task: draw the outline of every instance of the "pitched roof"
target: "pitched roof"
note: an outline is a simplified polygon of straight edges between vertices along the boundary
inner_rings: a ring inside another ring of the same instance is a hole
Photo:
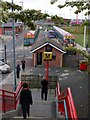
[[[64,53],[66,53],[63,48],[60,44],[56,42],[57,40],[56,41],[52,39],[46,38],[42,39],[44,40],[37,40],[33,45],[31,49],[31,51],[32,53],[38,50],[47,45],[49,45],[61,52]]]
[[[7,22],[9,23],[4,23],[0,26],[3,27],[12,27],[12,22]],[[14,23],[15,28],[16,27],[24,25],[21,23]]]

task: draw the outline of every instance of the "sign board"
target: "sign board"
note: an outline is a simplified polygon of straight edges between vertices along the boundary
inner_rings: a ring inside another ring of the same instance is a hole
[[[52,60],[52,52],[44,52],[44,60],[49,60],[47,61]]]

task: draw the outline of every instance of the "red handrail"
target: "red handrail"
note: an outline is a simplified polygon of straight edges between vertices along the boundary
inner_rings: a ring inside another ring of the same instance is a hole
[[[22,88],[22,82],[20,82],[15,92],[8,91],[3,89],[0,89],[0,95],[2,102],[1,100],[2,104],[2,107],[0,107],[1,111],[5,113],[7,111],[9,111],[13,109],[16,109],[19,101],[20,92]]]
[[[76,111],[75,106],[71,92],[71,89],[69,88],[67,88],[67,90],[68,102],[70,107],[70,111],[72,119],[78,120],[77,112]]]
[[[63,100],[67,101],[66,102],[66,105],[68,114],[68,118],[73,120],[75,120],[73,119],[78,120],[78,118],[76,110],[73,99],[70,88],[66,88],[68,89],[66,90],[61,93],[60,94],[60,90],[59,81],[57,84],[57,94],[56,92],[58,99],[58,101]],[[58,102],[58,111],[59,111],[65,116],[64,104],[62,102]]]

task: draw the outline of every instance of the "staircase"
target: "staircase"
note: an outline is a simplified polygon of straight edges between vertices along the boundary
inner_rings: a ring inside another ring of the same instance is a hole
[[[30,90],[32,91],[33,100],[33,104],[30,109],[30,117],[26,119],[31,120],[58,120],[56,117],[56,105],[55,90],[53,89],[49,89],[48,92],[48,97],[47,101],[41,100],[41,96],[40,98],[41,94],[41,90],[39,89],[34,89]],[[21,109],[18,113],[18,116],[17,116],[13,118],[8,119],[10,120],[14,120],[14,118],[18,120],[23,119]],[[62,119],[62,114],[61,117]]]

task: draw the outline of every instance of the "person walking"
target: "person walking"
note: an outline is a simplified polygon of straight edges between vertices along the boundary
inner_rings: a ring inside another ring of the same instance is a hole
[[[22,67],[23,72],[25,69],[25,61],[24,59],[21,61]]]
[[[43,79],[41,82],[41,97],[42,101],[44,98],[46,102],[47,99],[48,89],[48,85],[49,83],[45,78],[44,76]]]
[[[20,94],[20,102],[22,110],[24,120],[25,119],[27,118],[27,114],[29,118],[30,112],[30,105],[34,104],[33,103],[31,90],[28,88],[28,84],[27,83],[23,83],[23,88]]]
[[[19,78],[20,74],[20,65],[18,63],[16,68],[17,78]]]

